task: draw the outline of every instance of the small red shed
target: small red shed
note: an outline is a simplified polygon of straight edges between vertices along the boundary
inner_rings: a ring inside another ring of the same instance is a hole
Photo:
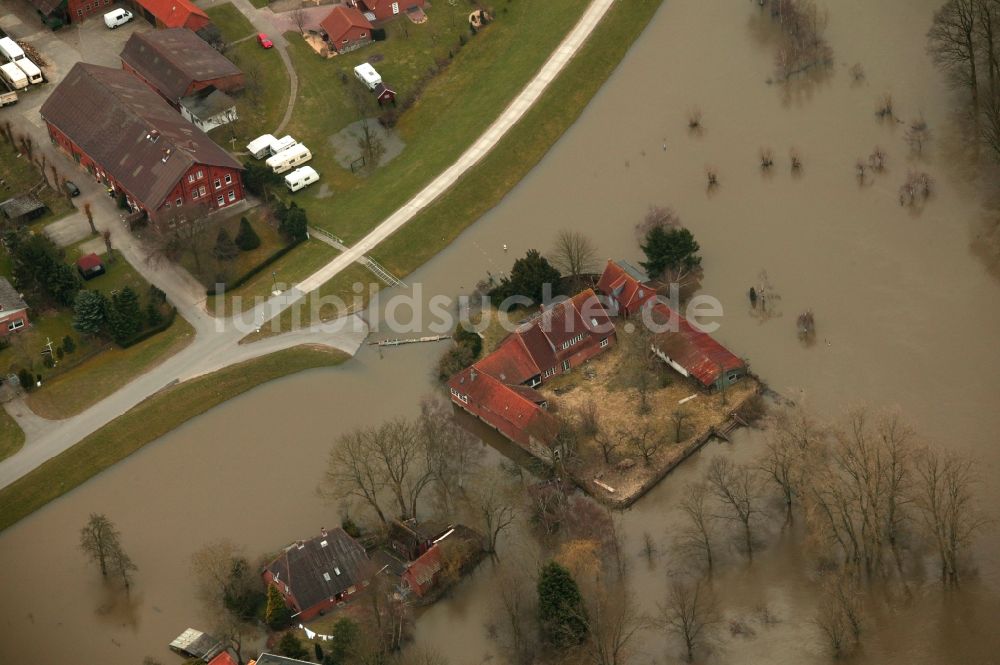
[[[79,258],[76,265],[79,273],[84,280],[90,280],[105,273],[105,269],[102,261],[96,253],[90,253]]]
[[[379,83],[376,87],[374,91],[377,100],[380,106],[389,103],[395,105],[396,92],[384,83]]]

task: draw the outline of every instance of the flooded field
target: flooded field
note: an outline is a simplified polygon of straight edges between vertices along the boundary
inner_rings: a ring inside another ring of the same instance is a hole
[[[424,294],[468,292],[485,271],[501,272],[530,247],[547,250],[560,227],[584,230],[608,258],[639,258],[633,228],[650,204],[672,206],[702,245],[705,291],[722,300],[726,313],[718,337],[778,391],[831,419],[853,404],[898,405],[927,441],[977,456],[983,478],[982,505],[999,518],[1000,353],[1000,284],[971,249],[984,212],[951,123],[950,95],[925,54],[925,35],[937,0],[829,3],[829,39],[836,63],[829,78],[788,95],[767,82],[773,67],[770,28],[757,17],[756,4],[726,0],[669,0],[615,74],[581,118],[532,174],[495,209],[407,282],[423,284]],[[417,411],[419,398],[432,388],[433,345],[415,345],[382,351],[367,347],[349,364],[271,383],[200,417],[0,535],[0,564],[6,584],[0,607],[0,663],[139,663],[146,654],[175,663],[165,645],[188,626],[205,626],[187,565],[192,552],[210,539],[229,537],[257,555],[339,521],[340,513],[315,493],[332,439],[347,428]],[[994,526],[976,544],[977,577],[952,594],[929,582],[904,606],[872,605],[863,650],[852,663],[992,663],[1000,649],[995,623],[1000,610],[1000,534]],[[729,612],[748,615],[765,603],[781,621],[751,638],[726,638],[712,650],[710,663],[829,663],[810,618],[816,598],[793,534],[780,534],[775,522],[764,551],[749,568],[731,553],[715,578]],[[633,586],[643,609],[653,612],[663,596],[669,556],[649,564],[639,554],[646,531],[666,550],[681,484],[699,474],[714,454],[749,460],[760,448],[761,435],[743,430],[731,444],[712,444],[625,513],[623,521]],[[424,615],[417,624],[417,641],[437,648],[455,665],[505,661],[485,630],[494,611],[489,563]],[[90,512],[103,512],[116,522],[139,571],[130,602],[104,596],[99,577],[77,549],[78,531]],[[901,119],[925,116],[934,137],[919,165],[938,182],[934,195],[919,213],[899,206],[896,193],[911,167],[901,125],[875,121],[876,100],[890,91]],[[763,322],[749,314],[745,293],[763,268],[781,299],[782,316]],[[651,631],[638,644],[632,663],[671,662],[677,650]],[[888,169],[860,187],[853,166],[878,144],[888,153]],[[795,315],[809,307],[816,315],[818,344],[806,349],[795,339]],[[768,177],[756,167],[759,148],[773,148],[777,164]],[[696,105],[703,112],[704,135],[687,133],[687,112]],[[790,175],[787,154],[795,146],[804,161],[801,177]],[[717,169],[720,185],[711,195],[705,189],[705,167]],[[847,69],[859,61],[868,76],[855,84]]]

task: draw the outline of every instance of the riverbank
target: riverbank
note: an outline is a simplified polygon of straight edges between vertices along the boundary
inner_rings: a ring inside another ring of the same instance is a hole
[[[0,491],[0,532],[6,528],[175,428],[218,405],[266,382],[308,369],[338,365],[349,358],[348,354],[324,348],[310,346],[293,348],[231,366],[208,375],[170,387],[156,394],[62,453]]]
[[[453,187],[380,245],[371,255],[397,276],[408,275],[454,241],[462,232],[495,206],[526,176],[576,120],[654,16],[663,0],[636,0],[630,3],[617,3],[611,7],[580,50],[521,120],[504,136],[496,146]],[[350,292],[356,277],[345,272],[322,285],[318,291],[320,296]],[[278,331],[289,331],[292,318],[290,309],[282,314]],[[262,334],[268,334],[272,327],[265,326]],[[303,323],[308,321],[308,312],[303,312]]]

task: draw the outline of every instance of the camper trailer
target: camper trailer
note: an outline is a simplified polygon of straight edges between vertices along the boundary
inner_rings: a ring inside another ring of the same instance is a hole
[[[17,90],[27,88],[29,84],[28,79],[22,71],[13,63],[5,63],[0,66],[0,75],[11,90]]]
[[[0,55],[5,60],[11,62],[25,58],[25,53],[15,41],[8,37],[2,37],[0,40]]]
[[[272,169],[274,173],[279,174],[289,170],[294,167],[309,161],[312,157],[311,153],[305,145],[297,144],[290,148],[279,153],[271,156],[266,161],[267,166]]]
[[[30,60],[27,58],[23,58],[18,60],[14,63],[24,74],[27,77],[29,84],[40,84],[44,82],[41,70]]]
[[[284,177],[285,184],[291,192],[295,192],[319,180],[319,175],[311,166],[305,166],[295,170]]]
[[[271,134],[265,134],[251,141],[246,147],[247,151],[256,159],[260,159],[271,154],[270,149],[271,144],[276,140]]]
[[[273,139],[269,147],[271,155],[275,155],[294,146],[298,143],[294,138],[289,135],[287,135],[279,139]]]
[[[374,90],[382,81],[381,77],[371,64],[367,63],[362,63],[354,68],[356,78],[360,81],[370,90]]]

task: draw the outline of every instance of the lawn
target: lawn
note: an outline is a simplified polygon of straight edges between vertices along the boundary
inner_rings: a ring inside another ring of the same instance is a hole
[[[179,384],[158,393],[12,484],[0,490],[0,530],[7,528],[34,511],[83,483],[88,479],[192,418],[227,400],[268,381],[310,368],[337,365],[349,357],[340,352],[324,349],[298,347],[235,365],[197,379]]]
[[[313,151],[313,165],[336,195],[329,199],[318,199],[316,188],[298,202],[307,209],[311,222],[344,238],[350,243],[361,237],[452,163],[489,125],[538,70],[584,11],[587,3],[576,0],[550,0],[544,3],[517,2],[504,4],[492,24],[473,38],[462,18],[471,8],[463,2],[456,8],[443,1],[428,10],[429,22],[416,26],[402,18],[388,25],[388,40],[330,59],[321,59],[298,36],[288,35],[291,45],[289,51],[300,78],[300,90],[289,132]],[[375,65],[386,82],[396,88],[401,101],[416,89],[417,83],[437,61],[447,62],[449,52],[456,53],[453,61],[424,88],[416,104],[402,115],[395,130],[406,145],[400,155],[365,178],[337,165],[328,138],[360,116],[353,99],[361,84],[353,78],[352,67],[366,59],[378,59]],[[460,48],[460,36],[469,42]]]
[[[231,46],[224,54],[245,72],[247,80],[247,89],[236,97],[238,121],[212,130],[209,134],[217,143],[231,150],[234,144],[230,139],[235,137],[235,151],[243,151],[248,143],[262,134],[273,133],[283,117],[290,92],[290,85],[287,72],[278,53],[274,49],[264,50],[253,39]],[[233,6],[226,4],[212,9],[219,9]]]
[[[221,32],[223,40],[230,43],[256,33],[255,28],[245,16],[230,2],[205,9],[206,13]]]
[[[539,100],[490,153],[445,194],[375,249],[371,254],[397,276],[405,276],[427,261],[456,238],[460,233],[498,203],[541,159],[548,150],[572,124],[613,71],[659,7],[661,0],[635,0],[629,4],[619,3],[614,4],[593,34],[558,78],[552,83]],[[320,288],[320,293],[344,292],[356,280],[355,276],[342,273]],[[282,317],[282,325],[286,327],[289,316]]]
[[[221,303],[222,297],[214,296],[208,298],[206,305],[208,311],[217,316],[229,316],[236,311],[245,311],[251,309],[260,300],[265,300],[270,296],[275,280],[281,289],[297,283],[333,259],[339,252],[326,244],[316,240],[309,240],[302,243],[289,253],[280,258],[242,285],[227,293]]]
[[[82,337],[72,326],[73,313],[70,307],[41,309],[33,308],[29,310],[30,325],[10,336],[10,346],[0,351],[0,371],[7,373],[14,372],[25,367],[35,374],[41,375],[45,392],[49,382],[98,357],[109,349],[120,350],[104,340]],[[123,258],[119,257],[112,263],[105,258],[106,274],[84,283],[83,288],[99,291],[110,297],[112,293],[129,285],[138,295],[143,312],[149,299],[149,283]],[[74,352],[65,354],[53,368],[44,366],[42,351],[50,340],[54,351],[63,346],[63,341],[66,336],[71,336],[76,347]],[[80,246],[88,240],[66,249],[65,261],[72,265],[81,254]],[[155,337],[132,348],[148,347]],[[81,379],[67,379],[79,389]],[[129,365],[120,366],[116,365],[117,371],[126,371]],[[89,388],[83,393],[95,393],[98,398],[103,396]],[[129,376],[124,375],[121,381],[126,382]],[[2,275],[10,279],[9,271]],[[9,270],[9,263],[3,267]]]
[[[14,454],[20,450],[23,445],[25,438],[24,432],[9,414],[0,406],[0,461]]]
[[[227,283],[237,279],[261,263],[286,245],[275,225],[270,219],[266,208],[259,206],[241,214],[235,215],[211,225],[202,239],[200,266],[191,252],[185,253],[180,260],[181,265],[207,288],[213,286],[220,279]],[[262,242],[260,246],[253,250],[240,252],[233,260],[219,260],[212,254],[219,230],[224,229],[228,232],[230,239],[235,240],[239,230],[241,217],[246,217]]]
[[[0,201],[26,193],[43,179],[38,169],[29,162],[26,155],[19,155],[8,142],[0,139],[0,178],[3,182],[0,186]],[[35,194],[48,208],[48,212],[42,217],[30,223],[33,228],[50,223],[74,210],[66,197],[47,184]]]

